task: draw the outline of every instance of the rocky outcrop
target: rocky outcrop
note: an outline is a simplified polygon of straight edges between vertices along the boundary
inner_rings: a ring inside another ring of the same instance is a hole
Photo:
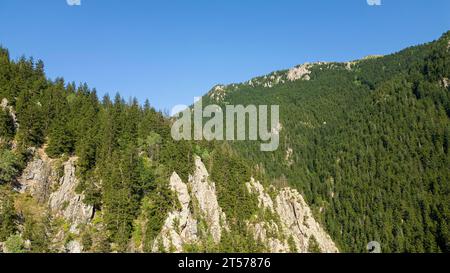
[[[310,78],[311,70],[310,72],[311,64],[306,63],[304,64],[293,68],[288,71],[287,78],[289,81],[304,80],[310,80]]]
[[[44,157],[40,156],[42,152],[38,152],[32,160],[28,164],[24,170],[21,176],[18,180],[18,184],[17,184],[19,192],[24,193],[26,192],[30,194],[40,203],[45,203],[48,199],[54,185],[57,184],[58,177],[56,169],[54,165],[54,161]]]
[[[170,179],[170,186],[173,192],[175,192],[181,207],[180,209],[169,213],[169,214],[163,225],[161,233],[159,237],[156,241],[153,247],[153,251],[157,252],[161,244],[166,251],[172,250],[175,252],[182,252],[184,244],[189,244],[197,241],[197,222],[194,218],[191,211],[191,198],[189,194],[187,185],[181,180],[177,173],[173,173]]]
[[[270,252],[308,252],[310,242],[312,238],[317,242],[321,252],[330,253],[339,252],[331,238],[317,222],[314,218],[310,209],[302,197],[296,190],[289,188],[280,189],[273,201],[263,186],[252,178],[247,187],[250,193],[256,194],[259,202],[259,207],[268,210],[276,216],[277,221],[271,220],[267,222],[263,220],[259,222],[249,223],[249,227],[253,232],[255,239],[262,241],[267,247]],[[268,233],[276,235],[269,237]],[[271,190],[276,191],[276,189]]]
[[[294,156],[294,151],[293,149],[289,147],[286,151],[285,158],[286,163],[288,166],[292,166],[294,163],[293,154]]]
[[[261,241],[270,252],[307,252],[312,238],[317,242],[321,252],[339,252],[329,236],[315,220],[310,209],[302,197],[297,191],[290,188],[278,190],[271,186],[270,192],[259,182],[252,178],[246,185],[248,191],[257,198],[260,212],[247,221],[247,225],[256,240]],[[223,232],[229,229],[225,215],[219,205],[214,180],[212,182],[202,160],[198,156],[195,160],[195,170],[186,183],[174,172],[170,179],[170,187],[177,197],[180,205],[176,210],[170,212],[164,223],[163,227],[153,246],[153,251],[159,251],[162,246],[167,252],[183,252],[183,245],[200,243],[206,236],[210,236],[215,243],[219,243]],[[201,229],[206,228],[206,235]],[[264,217],[268,214],[273,217]],[[206,227],[199,224],[205,223]]]
[[[295,189],[286,188],[281,190],[275,201],[277,214],[279,215],[285,233],[294,240],[297,251],[304,252],[308,252],[309,243],[311,238],[314,238],[317,242],[321,252],[337,252],[339,251],[330,237],[313,217],[311,210],[302,197]]]
[[[194,175],[189,177],[189,183],[194,201],[196,202],[200,210],[199,212],[200,216],[208,223],[208,230],[215,242],[219,242],[221,238],[222,228],[226,228],[226,217],[218,203],[217,198],[215,183],[209,179],[209,175],[203,163],[199,157],[195,157],[195,168]]]
[[[223,85],[216,85],[208,94],[210,98],[217,102],[219,102],[223,101],[226,95],[226,87]]]
[[[442,78],[441,82],[443,87],[446,88],[448,88],[450,85],[450,81],[449,79],[444,77],[445,78]]]
[[[194,174],[189,176],[188,182],[186,185],[177,174],[173,173],[170,179],[170,186],[172,190],[177,196],[180,206],[177,210],[170,212],[164,223],[161,233],[155,241],[153,251],[157,252],[162,244],[165,251],[178,252],[183,252],[183,244],[193,244],[198,243],[201,237],[211,236],[215,243],[219,242],[222,235],[222,231],[227,229],[226,217],[218,203],[216,191],[214,182],[209,179],[209,175],[203,163],[199,157],[195,157],[195,169]],[[200,221],[206,223],[206,230],[200,234],[198,227]]]
[[[152,251],[157,252],[163,250],[167,252],[183,252],[186,245],[200,245],[206,240],[218,244],[221,240],[223,233],[229,230],[226,216],[219,204],[215,183],[211,179],[207,170],[200,158],[196,156],[194,171],[185,184],[175,171],[170,178],[169,183],[171,189],[177,197],[178,205],[166,218],[159,234],[153,244]],[[256,198],[260,210],[247,221],[247,227],[255,239],[263,243],[269,252],[308,252],[311,239],[314,238],[321,252],[339,252],[331,238],[315,220],[310,209],[302,197],[297,191],[290,188],[277,189],[272,186],[266,188],[259,182],[252,178],[246,185],[247,190]],[[64,162],[48,158],[43,149],[35,151],[35,158],[29,163],[19,180],[18,190],[24,193],[29,193],[41,203],[48,206],[54,216],[64,219],[69,224],[71,233],[78,234],[78,225],[89,223],[94,213],[93,207],[83,203],[84,195],[76,192],[78,181],[76,177],[76,157],[72,157]],[[82,246],[76,239],[60,246],[60,252],[78,253],[84,251]],[[60,231],[59,239],[54,241],[64,241],[65,233]]]
[[[284,70],[274,72],[267,75],[256,77],[244,82],[225,85],[220,84],[213,87],[207,94],[210,99],[218,103],[226,102],[227,96],[243,88],[251,87],[253,88],[258,87],[266,89],[271,89],[281,84],[284,84],[288,82],[301,81],[307,81],[311,80],[312,69],[317,68],[318,70],[333,69],[345,69],[351,71],[359,61],[361,60],[343,63],[331,63],[319,61],[320,62],[306,63]]]
[[[50,195],[49,204],[52,211],[55,215],[62,217],[70,223],[72,232],[76,230],[79,224],[86,223],[93,217],[93,207],[83,203],[84,195],[76,193],[76,188],[78,184],[78,181],[75,174],[75,163],[77,159],[74,156],[64,163],[64,175],[59,181],[59,186],[57,190]]]
[[[258,199],[258,207],[262,208],[266,208],[270,210],[272,212],[274,212],[274,204],[271,198],[268,193],[267,194],[263,186],[263,185],[258,182],[253,178],[252,177],[250,183],[246,183],[247,190],[251,193],[256,195]]]
[[[22,193],[28,193],[33,196],[36,200],[42,204],[47,204],[52,212],[55,216],[64,218],[71,226],[71,232],[76,232],[78,224],[88,223],[93,214],[93,207],[83,203],[84,195],[76,193],[76,188],[78,184],[78,180],[75,175],[76,171],[75,165],[77,158],[73,157],[62,163],[60,161],[51,159],[45,154],[44,149],[40,149],[34,152],[34,159],[29,162],[18,181],[17,190]]]

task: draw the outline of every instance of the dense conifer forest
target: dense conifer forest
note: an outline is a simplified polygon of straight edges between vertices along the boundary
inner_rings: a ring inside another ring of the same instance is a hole
[[[311,66],[308,80],[288,81],[282,84],[274,84],[270,76],[287,74],[287,71],[278,71],[268,76],[252,79],[253,84],[239,84],[226,87],[222,104],[280,104],[280,120],[282,127],[279,150],[272,153],[259,152],[259,145],[249,142],[236,142],[232,144],[242,156],[261,166],[274,182],[287,182],[300,190],[340,247],[344,251],[363,251],[367,242],[374,240],[381,242],[384,252],[449,252],[450,157],[449,153],[450,115],[450,33],[446,32],[439,40],[423,45],[411,47],[391,55],[369,57],[363,60],[346,63],[320,63]],[[204,99],[217,104],[209,95]]]
[[[299,190],[313,209],[316,218],[321,222],[342,251],[363,252],[368,241],[380,241],[384,252],[449,252],[450,157],[449,153],[450,115],[450,33],[446,33],[438,41],[409,48],[388,56],[369,58],[351,63],[322,63],[311,66],[309,80],[286,81],[269,87],[241,84],[226,94],[224,104],[280,104],[281,137],[279,150],[272,152],[261,152],[257,142],[208,142],[174,141],[170,134],[171,119],[151,107],[150,102],[140,103],[135,99],[126,100],[119,95],[99,98],[96,91],[85,84],[66,83],[62,78],[51,80],[46,77],[43,62],[25,58],[11,60],[7,49],[0,48],[0,183],[0,241],[8,241],[12,246],[20,244],[19,240],[30,240],[32,252],[51,252],[50,239],[62,226],[50,215],[36,217],[39,206],[14,191],[14,184],[30,160],[33,148],[43,148],[50,158],[62,160],[77,156],[78,192],[83,193],[87,204],[92,205],[97,213],[94,221],[101,223],[105,230],[82,229],[81,236],[86,250],[95,252],[126,251],[131,240],[139,240],[149,252],[169,210],[179,206],[168,186],[169,177],[175,170],[185,182],[192,172],[194,156],[200,156],[217,184],[218,200],[229,220],[230,226],[218,246],[206,242],[200,246],[186,246],[186,251],[257,252],[265,249],[249,235],[244,223],[258,209],[256,199],[247,192],[245,186],[251,176],[258,177],[265,185],[292,186]],[[145,232],[141,234],[135,222],[142,217],[147,218]],[[30,208],[18,212],[18,204]],[[205,95],[206,102],[217,103]],[[20,225],[22,237],[16,235]]]
[[[142,106],[134,99],[126,101],[118,95],[111,99],[108,95],[99,100],[95,89],[91,89],[85,84],[65,83],[62,77],[53,81],[46,78],[42,61],[23,58],[16,61],[11,60],[6,49],[0,49],[0,96],[5,104],[0,113],[0,171],[1,197],[0,241],[5,241],[16,233],[19,225],[25,225],[23,240],[30,240],[35,247],[32,252],[43,252],[50,251],[48,244],[52,234],[58,230],[50,216],[36,219],[33,213],[18,214],[14,207],[14,182],[31,159],[31,148],[43,147],[49,157],[63,160],[70,156],[77,156],[77,176],[80,181],[77,191],[86,195],[85,202],[101,212],[102,217],[94,220],[99,221],[106,227],[108,233],[86,230],[84,237],[90,243],[94,239],[101,242],[87,250],[96,251],[125,251],[135,230],[135,220],[144,213],[148,219],[146,233],[142,237],[144,249],[150,251],[154,239],[159,232],[168,212],[178,204],[168,186],[169,177],[175,170],[185,182],[193,167],[193,155],[201,156],[211,167],[214,159],[230,173],[235,173],[231,181],[212,166],[219,193],[230,191],[234,194],[224,194],[219,203],[236,218],[245,216],[250,212],[238,210],[236,200],[241,195],[247,196],[244,184],[250,180],[250,167],[235,155],[228,145],[208,143],[175,142],[170,135],[170,118],[152,108],[147,100]],[[255,251],[259,248],[236,223],[220,247],[224,251],[228,250]],[[204,247],[212,251],[220,251],[218,246]],[[242,204],[248,203],[255,209],[255,204],[248,198]],[[228,154],[227,160],[217,154]]]

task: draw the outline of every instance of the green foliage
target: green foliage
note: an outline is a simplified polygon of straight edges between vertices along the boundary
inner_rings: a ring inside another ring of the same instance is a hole
[[[24,241],[20,235],[16,234],[17,235],[12,235],[6,240],[5,244],[6,250],[7,248],[8,253],[25,253],[26,251],[25,247],[24,246]]]
[[[450,239],[448,230],[450,178],[449,134],[450,130],[450,92],[443,82],[450,77],[450,60],[448,52],[449,32],[439,40],[428,44],[407,49],[392,55],[358,61],[349,69],[343,64],[322,64],[311,67],[310,81],[301,80],[274,85],[269,92],[267,88],[242,84],[227,93],[225,100],[230,104],[280,105],[280,118],[283,128],[281,132],[279,149],[271,153],[260,152],[259,143],[245,142],[233,142],[234,149],[264,170],[275,181],[287,180],[289,184],[299,189],[342,251],[363,252],[367,243],[373,240],[384,241],[383,250],[387,252],[447,252]],[[292,164],[287,164],[286,155],[288,149],[293,149]]]
[[[9,150],[0,148],[0,184],[5,183],[12,182],[13,179],[19,174],[21,170],[20,159],[15,153]]]
[[[0,241],[5,241],[9,236],[17,231],[16,223],[17,219],[17,215],[15,211],[14,205],[14,201],[12,193],[7,189],[2,186],[0,189]]]
[[[317,241],[315,237],[313,236],[312,235],[309,239],[308,246],[308,253],[321,253],[321,250]]]
[[[46,153],[51,157],[58,157],[65,154],[70,155],[74,150],[74,139],[71,132],[68,127],[67,122],[68,121],[60,120],[54,126],[50,131],[49,135],[49,139],[48,146],[46,149]]]
[[[86,252],[102,253],[106,253],[111,252],[111,243],[110,236],[109,232],[105,229],[103,218],[101,213],[96,213],[90,224],[86,225],[81,228],[81,242],[83,246],[83,250]]]
[[[138,144],[141,150],[145,153],[147,157],[153,160],[157,160],[159,158],[159,154],[161,147],[162,142],[163,144],[163,140],[162,138],[159,134],[152,131],[145,139],[138,139]]]
[[[35,253],[44,253],[49,252],[50,245],[49,230],[50,222],[48,218],[44,216],[43,218],[35,218],[29,213],[25,219],[24,226],[24,230],[22,235],[25,240],[30,240],[31,246],[30,252]]]
[[[3,139],[7,141],[11,140],[14,137],[15,133],[15,128],[14,121],[11,115],[10,114],[8,109],[4,109],[4,110],[0,108],[0,139]]]
[[[258,205],[256,197],[251,195],[244,184],[249,182],[251,177],[250,168],[242,158],[229,149],[227,145],[224,145],[217,150],[212,157],[210,174],[211,172],[211,178],[216,184],[216,188],[219,204],[227,216],[228,222],[232,224],[231,228],[236,230],[236,232],[242,235],[246,233],[247,227],[244,220],[250,219],[251,216],[256,213],[258,209]]]
[[[154,238],[154,231],[160,228],[166,212],[171,206],[171,193],[167,188],[168,176],[176,170],[183,178],[187,178],[193,166],[190,143],[175,143],[170,137],[170,121],[152,108],[148,102],[141,107],[135,99],[126,102],[117,94],[112,102],[108,96],[99,101],[95,90],[91,90],[86,84],[76,85],[72,83],[67,84],[60,78],[53,81],[46,79],[41,61],[35,62],[31,59],[22,58],[17,61],[10,60],[7,50],[0,49],[0,99],[6,98],[16,113],[19,126],[16,132],[9,112],[2,110],[0,114],[0,136],[5,143],[0,150],[0,183],[12,183],[23,167],[23,162],[27,159],[25,151],[30,147],[41,147],[44,143],[46,154],[53,158],[77,156],[77,176],[79,180],[76,192],[84,194],[86,203],[94,206],[95,211],[102,210],[104,229],[102,238],[99,231],[85,233],[86,245],[91,245],[92,251],[109,249],[109,244],[113,243],[118,250],[123,251],[127,249],[134,221],[141,212],[142,199],[150,200],[154,206],[143,206],[145,213],[149,220],[146,237],[149,242]],[[42,218],[29,213],[24,222],[24,238],[32,240],[32,251],[47,251],[46,238],[51,233]],[[17,141],[17,150],[13,152],[6,147],[13,138]],[[9,221],[2,221],[9,228]],[[92,236],[92,246],[88,240]]]
[[[20,143],[23,147],[34,146],[40,146],[44,141],[44,120],[45,114],[39,101],[28,101],[27,99],[23,99],[24,100],[23,105],[19,104],[22,109],[18,108],[18,122],[20,125],[18,132],[18,138]],[[20,97],[18,103],[22,103],[22,99]]]
[[[298,251],[293,237],[291,236],[289,237],[287,243],[288,241],[289,251],[292,253],[297,253]],[[310,243],[309,246],[311,245]],[[308,252],[310,252],[309,250]]]
[[[383,246],[385,252],[448,252],[450,236],[448,228],[450,179],[449,171],[450,93],[445,83],[450,77],[448,46],[449,36],[448,32],[440,40],[390,55],[356,62],[350,69],[344,64],[333,63],[316,65],[311,68],[310,80],[288,81],[274,85],[271,89],[256,85],[240,84],[226,95],[226,103],[237,104],[280,105],[282,127],[279,150],[271,153],[261,153],[257,142],[214,143],[175,141],[170,136],[171,120],[153,109],[148,101],[141,107],[134,98],[126,102],[118,94],[112,99],[107,95],[99,102],[96,92],[85,85],[66,84],[63,79],[48,80],[44,74],[42,62],[29,59],[10,60],[8,51],[0,47],[0,99],[6,98],[16,114],[19,127],[15,127],[9,110],[0,109],[0,184],[13,183],[23,168],[29,147],[45,147],[49,157],[77,156],[78,192],[85,195],[85,202],[94,206],[96,213],[102,215],[101,225],[82,234],[83,244],[92,251],[109,251],[113,243],[114,250],[127,251],[132,234],[146,251],[150,251],[169,211],[178,206],[168,186],[169,176],[176,171],[185,183],[194,170],[194,156],[201,156],[215,184],[219,203],[226,215],[230,228],[217,246],[209,237],[202,244],[184,246],[193,251],[253,252],[264,251],[264,247],[249,234],[246,222],[258,212],[257,199],[247,191],[245,185],[253,174],[264,183],[285,186],[289,183],[302,193],[319,219],[343,251],[364,251],[367,242],[374,240],[386,242]],[[23,238],[31,241],[30,252],[49,252],[50,218],[34,211],[40,207],[25,200]],[[7,238],[16,231],[14,206],[9,198],[2,202],[1,238]],[[17,237],[9,237],[19,250],[21,244]],[[287,149],[292,149],[291,161],[286,160]],[[250,166],[258,166],[256,171]]]
[[[202,159],[202,161],[206,162],[210,161],[211,156],[210,153],[206,147],[204,148],[197,144],[194,148],[194,154],[198,156]]]
[[[143,217],[147,222],[144,229],[144,234],[143,243],[144,251],[151,252],[156,237],[160,232],[169,211],[175,207],[174,197],[172,197],[172,191],[167,187],[167,183],[160,181],[156,190],[143,199],[141,209]]]
[[[81,244],[83,245],[83,249],[87,250],[88,251],[92,248],[93,244],[93,241],[92,236],[89,232],[85,231],[81,234]]]
[[[247,231],[243,231],[231,230],[233,231],[223,233],[219,247],[217,252],[224,253],[262,253],[267,251],[264,246],[261,242],[257,241],[253,238],[253,234]]]

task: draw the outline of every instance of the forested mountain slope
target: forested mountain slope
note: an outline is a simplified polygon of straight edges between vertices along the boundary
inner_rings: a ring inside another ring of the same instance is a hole
[[[0,49],[0,240],[3,250],[14,252],[94,252],[189,251],[260,252],[264,251],[321,252],[348,251],[364,252],[368,241],[380,241],[383,252],[449,252],[449,154],[450,78],[449,63],[450,33],[446,33],[439,40],[386,56],[375,56],[348,63],[323,63],[307,64],[253,79],[246,83],[215,87],[205,97],[204,104],[280,104],[281,137],[279,150],[272,152],[260,152],[259,142],[224,142],[174,141],[170,134],[171,120],[153,109],[148,102],[141,106],[136,100],[125,101],[121,96],[98,98],[95,91],[84,85],[66,84],[63,79],[50,80],[45,77],[43,62],[30,59],[11,60],[6,49]]]
[[[338,252],[337,247],[319,223],[314,219],[311,211],[301,195],[293,189],[270,186],[270,180],[249,162],[240,157],[227,143],[214,143],[185,141],[175,142],[170,135],[171,120],[153,109],[147,101],[142,107],[136,100],[124,101],[118,94],[112,100],[108,95],[99,101],[95,91],[84,85],[66,84],[63,79],[50,80],[45,77],[43,62],[30,59],[11,60],[6,49],[0,50],[0,252],[267,252]]]
[[[427,44],[408,48],[392,55],[368,57],[362,60],[345,63],[318,63],[302,65],[289,70],[275,72],[240,84],[220,85],[213,88],[204,98],[209,103],[224,105],[231,104],[280,105],[280,120],[282,127],[279,149],[272,153],[260,152],[258,143],[244,142],[234,142],[233,146],[245,157],[260,165],[274,182],[288,183],[298,189],[312,206],[316,217],[320,219],[336,242],[343,251],[363,251],[369,241],[380,241],[384,252],[449,252],[450,157],[449,153],[450,109],[450,31],[438,40]]]

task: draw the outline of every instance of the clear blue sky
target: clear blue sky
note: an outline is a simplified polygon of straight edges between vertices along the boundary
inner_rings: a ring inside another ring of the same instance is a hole
[[[0,0],[0,44],[8,48],[15,59],[24,55],[44,60],[49,77],[63,76],[67,81],[84,82],[97,89],[100,95],[119,92],[125,97],[135,96],[142,102],[146,97],[157,109],[168,109],[177,104],[190,104],[195,96],[201,95],[218,83],[240,82],[256,76],[310,61],[343,61],[359,58],[366,55],[391,53],[408,46],[433,40],[450,28],[450,0],[381,0],[381,6],[369,6],[366,0],[160,0],[81,0],[81,6],[68,6],[65,0]]]

